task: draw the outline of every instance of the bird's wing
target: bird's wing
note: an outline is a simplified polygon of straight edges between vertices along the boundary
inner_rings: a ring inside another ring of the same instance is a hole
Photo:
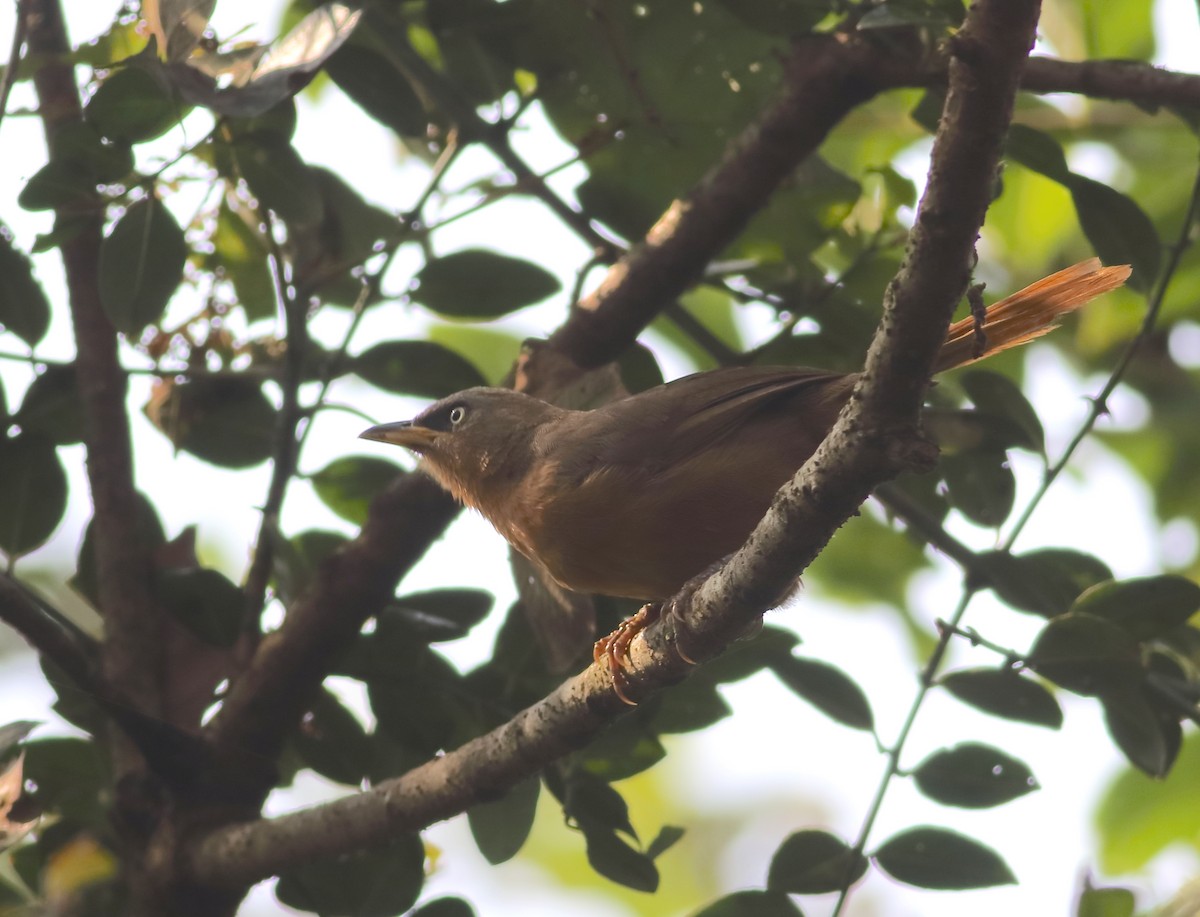
[[[782,452],[793,436],[806,444],[819,441],[832,423],[853,386],[854,377],[815,369],[784,367],[734,367],[691,375],[575,417],[578,429],[571,432],[575,441],[589,444],[586,453],[574,457],[573,470],[589,467],[635,464],[647,469],[672,467],[706,449],[726,442],[755,422],[790,415],[794,423],[783,423],[777,427]]]

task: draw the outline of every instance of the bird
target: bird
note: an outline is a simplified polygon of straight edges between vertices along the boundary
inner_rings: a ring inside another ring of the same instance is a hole
[[[569,410],[509,389],[474,387],[440,399],[411,420],[372,426],[360,437],[404,447],[422,456],[425,470],[460,502],[478,511],[518,551],[569,591],[634,598],[648,604],[613,634],[596,643],[595,661],[607,664],[616,694],[628,703],[623,666],[629,642],[671,595],[740,547],[767,510],[777,490],[803,465],[833,426],[860,376],[806,367],[748,365],[701,371],[587,411]],[[933,368],[936,375],[1035,339],[1056,327],[1059,317],[1122,285],[1131,273],[1128,265],[1105,267],[1094,257],[1051,275],[990,306],[980,322],[970,316],[951,325]]]

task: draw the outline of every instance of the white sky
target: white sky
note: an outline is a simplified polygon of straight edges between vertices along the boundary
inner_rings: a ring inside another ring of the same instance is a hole
[[[990,844],[1004,855],[1022,884],[979,892],[937,893],[897,886],[873,870],[846,913],[946,917],[1068,913],[1081,876],[1093,862],[1090,815],[1106,782],[1121,768],[1094,703],[1064,695],[1066,726],[1056,734],[983,717],[934,692],[921,716],[904,759],[910,766],[947,741],[976,739],[997,744],[1029,762],[1043,789],[992,811],[964,811],[939,807],[897,780],[873,836],[877,841],[914,822],[953,826]],[[816,825],[852,839],[884,762],[867,737],[830,723],[764,676],[724,689],[735,715],[702,733],[674,738],[659,786],[664,813],[692,808],[711,820],[728,813],[735,827],[715,872],[724,891],[763,885],[768,858],[787,833]],[[1153,524],[1148,495],[1115,459],[1088,443],[1078,461],[1087,476],[1067,475],[1053,489],[1018,546],[1067,545],[1099,555],[1121,576],[1156,573],[1166,555],[1176,562],[1196,550],[1194,530],[1176,527],[1165,537]],[[169,535],[196,521],[205,559],[239,578],[269,473],[266,467],[231,475],[172,451],[166,441],[134,413],[138,481],[157,501]],[[885,741],[895,735],[916,686],[915,663],[891,613],[843,610],[811,587],[797,603],[767,619],[801,634],[804,654],[839,664],[866,689]],[[428,830],[426,839],[443,851],[425,894],[461,893],[484,915],[614,917],[634,913],[606,894],[560,888],[525,861],[489,868],[475,851],[462,818]],[[330,92],[319,101],[302,98],[296,145],[310,163],[326,165],[374,192],[373,201],[395,210],[412,201],[424,184],[424,168],[397,165],[396,147],[389,134]],[[568,271],[587,257],[583,245],[538,208],[506,203],[459,222],[434,239],[437,252],[484,244],[558,268],[567,290],[573,279]],[[514,597],[503,544],[481,519],[465,513],[401,587],[404,592],[450,584],[491,589],[504,610]],[[1086,414],[1083,396],[1101,383],[1078,378],[1048,349],[1032,349],[1028,392],[1045,425],[1052,457]],[[22,213],[14,203],[22,185],[45,161],[37,120],[9,115],[0,129],[0,201],[8,202],[1,213],[24,246],[50,225],[47,215]],[[64,731],[48,709],[51,698],[31,658],[4,657],[0,666],[0,720],[49,720],[40,736]],[[73,507],[51,543],[17,568],[64,567],[74,555],[87,514],[81,447],[62,452],[72,480]],[[1197,42],[1196,8],[1187,0],[1159,0],[1159,64],[1194,71]],[[346,453],[381,454],[355,438],[364,424],[347,414],[328,413],[300,465],[309,472]],[[967,621],[1004,645],[1027,647],[1038,624],[983,597]],[[922,620],[948,615],[958,596],[958,577],[949,564],[920,577],[908,599]],[[418,308],[390,303],[374,310],[356,342],[355,351],[382,336],[419,336],[428,324]],[[213,22],[223,36],[251,23],[250,36],[268,38],[279,0],[224,5]],[[285,507],[285,530],[344,527],[297,482]],[[1159,901],[1198,866],[1194,855],[1173,853],[1135,883]],[[520,151],[537,170],[568,159],[571,150],[540,126],[515,136]],[[360,384],[338,393],[383,420],[411,416],[419,403],[380,395]],[[443,648],[455,663],[466,668],[487,657],[501,615],[495,614],[468,639]],[[74,39],[102,32],[115,4],[67,3]],[[311,777],[271,801],[276,812],[345,791]],[[561,301],[521,313],[521,333],[543,334],[561,321]],[[472,150],[456,164],[447,185],[456,188],[494,169],[486,155]],[[0,376],[12,409],[31,375],[22,365],[0,359]],[[46,358],[70,358],[73,349],[67,328],[60,319],[38,353]],[[54,254],[37,258],[37,271],[55,302],[63,301],[60,271]],[[666,887],[685,865],[699,828],[661,861]],[[544,810],[537,830],[582,855],[582,843]],[[688,815],[661,814],[639,807],[633,816],[651,837],[662,821],[687,824]],[[243,911],[247,916],[280,912],[266,886],[257,888]],[[1017,456],[1020,507],[1036,485],[1037,467]],[[1136,398],[1114,398],[1114,423],[1129,423],[1145,411]],[[978,548],[992,547],[993,535],[963,524],[955,533]],[[393,291],[402,289],[414,265],[401,258],[388,279]],[[555,178],[556,188],[567,197],[583,172],[571,168]],[[341,316],[321,315],[313,328],[319,338],[341,326]],[[957,653],[955,663],[990,664],[995,659],[980,650]],[[804,899],[809,917],[829,912],[833,899]],[[134,378],[131,404],[139,408],[149,390],[144,378]],[[18,85],[9,110],[30,106],[28,87]],[[187,121],[193,141],[206,130],[202,116]],[[0,48],[9,45],[11,14],[0,23]],[[169,153],[183,137],[173,132],[159,149]],[[16,353],[18,344],[5,338],[0,349]]]

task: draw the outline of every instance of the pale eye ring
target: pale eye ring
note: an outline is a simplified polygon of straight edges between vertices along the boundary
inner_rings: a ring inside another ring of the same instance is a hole
[[[452,408],[449,413],[449,419],[452,425],[458,425],[465,419],[466,413],[466,409],[460,405]]]

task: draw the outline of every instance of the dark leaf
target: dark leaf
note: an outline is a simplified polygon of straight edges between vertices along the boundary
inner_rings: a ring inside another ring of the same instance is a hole
[[[898,881],[924,888],[950,890],[981,888],[1015,883],[1016,879],[1007,864],[991,849],[970,838],[948,830],[934,827],[915,827],[888,839],[872,856],[881,868]]]
[[[0,328],[14,334],[31,347],[35,346],[44,336],[49,327],[50,317],[50,304],[41,286],[34,277],[30,260],[24,253],[13,247],[11,238],[4,227],[0,225]]]
[[[486,384],[483,376],[470,362],[450,349],[429,341],[389,341],[376,345],[353,359],[349,368],[366,381],[386,391],[437,399],[461,390]]]
[[[735,681],[748,677],[768,667],[776,660],[790,657],[800,640],[793,633],[774,626],[766,625],[757,635],[738,640],[722,655],[706,663],[697,676],[715,683],[723,683]]]
[[[256,381],[236,378],[200,378],[182,383],[162,379],[156,384],[150,401],[145,408],[146,414],[174,445],[208,462],[222,467],[241,468],[255,465],[271,457],[275,445],[277,412]]]
[[[987,582],[1001,599],[1014,608],[1050,617],[1065,613],[1079,594],[1089,587],[1112,578],[1111,571],[1103,562],[1091,555],[1068,549],[1042,549],[1019,555],[997,552],[981,554],[978,559],[980,569],[986,573]]]
[[[293,738],[293,745],[303,763],[329,780],[353,786],[360,786],[369,770],[373,751],[370,739],[358,719],[329,690],[322,690],[313,706],[303,719]]]
[[[91,176],[95,183],[106,184],[121,181],[134,170],[133,152],[129,144],[121,142],[107,142],[91,123],[75,122],[64,125],[57,135],[55,158],[75,164],[85,174]]]
[[[347,538],[340,533],[322,530],[304,530],[289,540],[275,533],[276,538],[272,572],[274,585],[280,599],[286,605],[291,605],[308,587],[316,573],[318,566],[330,555],[346,543]]]
[[[1003,523],[1011,512],[1015,497],[1015,480],[1004,451],[981,449],[957,454],[944,456],[939,467],[947,486],[950,503],[971,520],[982,526],[997,527]]]
[[[650,859],[655,860],[681,840],[685,833],[685,829],[677,826],[666,825],[661,828],[658,835],[647,846],[645,852]]]
[[[350,44],[331,57],[326,66],[326,70],[340,88],[371,117],[401,136],[416,138],[424,138],[429,120],[424,106],[404,74],[382,55],[363,44]]]
[[[84,416],[73,365],[49,365],[33,382],[27,390],[20,408],[13,419],[24,431],[39,433],[49,438],[57,445],[68,445],[82,441]]]
[[[469,904],[461,898],[451,897],[444,897],[425,903],[412,912],[412,917],[475,917],[475,912]]]
[[[774,659],[769,665],[785,686],[836,721],[852,728],[868,730],[873,729],[873,715],[866,697],[858,685],[836,667],[814,660],[788,656]]]
[[[164,133],[179,122],[185,110],[150,71],[134,64],[115,70],[101,85],[88,102],[84,113],[86,119],[105,137],[118,143],[136,143],[152,139]]]
[[[101,243],[99,273],[99,294],[105,313],[116,328],[128,335],[136,335],[147,325],[156,323],[180,283],[188,251],[182,231],[172,215],[157,197],[150,195],[130,205]]]
[[[399,466],[387,460],[360,456],[349,456],[336,459],[323,469],[313,474],[310,479],[317,496],[336,514],[347,521],[360,526],[366,522],[370,501],[378,495],[404,471]]]
[[[576,770],[571,773],[563,802],[565,814],[586,832],[593,829],[603,831],[620,831],[636,839],[636,834],[629,820],[627,805],[619,793],[607,783],[585,771]]]
[[[402,660],[393,659],[387,677],[373,678],[368,684],[368,695],[372,709],[381,729],[403,746],[431,755],[451,745],[460,728],[474,732],[471,710],[463,696],[465,692],[461,676],[445,659],[427,648],[418,647],[415,651],[410,649]]]
[[[424,882],[424,846],[419,836],[411,835],[398,840],[386,849],[357,853],[332,860],[310,863],[283,871],[276,887],[276,895],[283,904],[303,910],[349,917],[393,917],[409,909],[416,901]]]
[[[161,571],[156,582],[156,593],[166,609],[198,638],[208,644],[220,647],[232,647],[240,634],[244,610],[244,600],[241,590],[222,574],[212,569],[193,568]]]
[[[958,699],[982,711],[1008,719],[1057,729],[1061,727],[1063,720],[1062,710],[1052,694],[1040,684],[1009,669],[971,669],[949,673],[941,679],[940,684]]]
[[[24,775],[37,785],[35,798],[42,811],[63,816],[76,822],[100,828],[108,824],[105,801],[110,780],[105,757],[93,741],[76,738],[50,738],[25,742]]]
[[[76,574],[70,582],[73,587],[95,605],[99,605],[95,550],[95,521],[94,516],[87,525],[79,550]],[[162,545],[166,541],[164,530],[154,507],[143,494],[137,492],[135,504],[135,533],[141,540],[140,548],[148,553]]]
[[[1144,640],[1161,636],[1184,623],[1200,609],[1200,586],[1185,577],[1174,575],[1162,575],[1118,581],[1109,581],[1092,586],[1079,596],[1070,610],[1100,617],[1119,625],[1135,639]]]
[[[652,723],[655,731],[664,734],[682,733],[703,729],[730,715],[731,709],[712,684],[695,678],[658,696],[652,703]]]
[[[1161,256],[1161,244],[1155,227],[1140,206],[1126,195],[1102,183],[1079,176],[1073,176],[1067,186],[1071,192],[1081,226],[1102,261],[1108,264],[1133,264],[1133,272],[1129,280],[1130,287],[1147,293],[1157,277]]]
[[[1042,676],[1067,689],[1083,695],[1099,695],[1126,687],[1138,678],[1140,671],[1138,646],[1123,629],[1107,620],[1092,615],[1074,612],[1053,619],[1043,628],[1028,657],[1029,665]]]
[[[693,917],[803,917],[802,913],[786,894],[767,890],[746,890],[733,893],[717,900],[693,915]]]
[[[226,177],[243,179],[261,205],[275,212],[286,222],[299,225],[316,224],[322,216],[322,201],[315,176],[285,136],[266,131],[237,137],[232,143],[216,143],[214,150],[218,170]]]
[[[496,801],[477,804],[469,809],[467,813],[470,829],[478,848],[488,862],[494,865],[506,862],[518,853],[532,829],[540,787],[540,779],[534,776],[517,783],[506,794]]]
[[[968,808],[985,808],[1008,802],[1039,787],[1027,765],[993,747],[976,743],[964,743],[954,747],[935,752],[915,768],[913,775],[918,788],[928,797],[943,804]]]
[[[1155,779],[1165,777],[1176,759],[1182,742],[1182,734],[1177,715],[1171,715],[1149,703],[1140,685],[1130,685],[1127,689],[1107,692],[1101,699],[1109,731],[1120,750],[1134,766]]]
[[[636,341],[623,351],[618,360],[618,366],[622,383],[632,395],[664,383],[662,372],[653,353],[645,346]]]
[[[65,513],[67,498],[67,479],[53,442],[41,435],[24,433],[12,439],[0,439],[0,513],[0,548],[11,558],[30,552],[48,540]]]
[[[74,160],[54,159],[43,166],[31,177],[18,196],[18,204],[24,209],[33,212],[71,207],[88,203],[95,199],[97,180],[91,170]]]
[[[1061,184],[1067,183],[1072,176],[1062,147],[1054,137],[1043,131],[1021,124],[1014,124],[1010,126],[1006,144],[1006,152],[1009,158],[1034,171]]]
[[[427,643],[440,642],[458,639],[466,635],[473,626],[484,619],[494,605],[494,596],[486,591],[471,589],[441,589],[402,596],[390,603],[379,615],[381,628],[400,627],[415,640]]]
[[[543,300],[559,291],[560,285],[555,277],[536,264],[482,249],[469,249],[450,254],[428,262],[417,275],[419,285],[412,295],[413,299],[438,313],[454,317],[482,319],[494,318]]]
[[[610,725],[600,735],[577,754],[578,763],[589,772],[607,782],[626,779],[653,766],[665,757],[666,751],[657,734],[643,725],[639,717],[626,717]]]
[[[829,833],[817,830],[806,830],[793,833],[784,841],[773,856],[768,873],[767,886],[770,890],[795,894],[817,894],[837,891],[855,884],[866,874],[867,862],[863,855],[852,850],[844,841]]]
[[[649,855],[635,849],[615,833],[601,829],[591,830],[584,828],[588,862],[597,873],[619,884],[638,891],[653,892],[657,890],[659,879],[658,871]]]
[[[1006,376],[982,370],[973,370],[962,375],[960,383],[975,406],[981,410],[1010,420],[1024,432],[1029,447],[1040,453],[1044,453],[1044,431],[1036,414],[1021,390]]]

